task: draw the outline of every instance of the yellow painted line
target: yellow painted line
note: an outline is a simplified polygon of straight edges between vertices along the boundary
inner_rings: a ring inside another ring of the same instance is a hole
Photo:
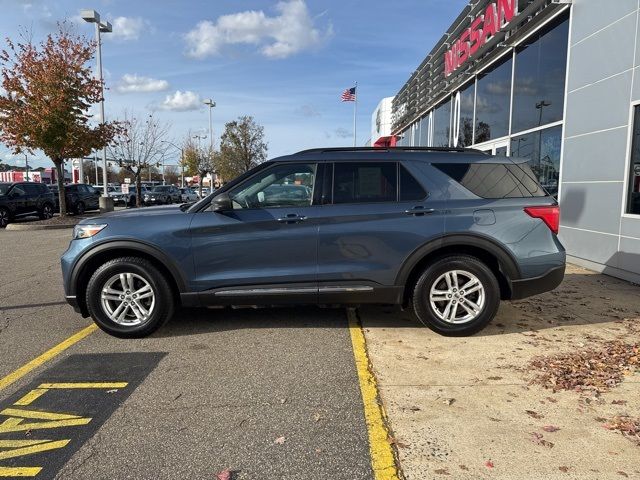
[[[50,389],[90,389],[94,388],[97,389],[117,389],[124,388],[129,384],[126,382],[104,382],[100,383],[96,382],[78,382],[76,383],[44,383],[39,386],[39,388]]]
[[[43,467],[0,467],[0,477],[36,477]]]
[[[63,448],[71,441],[69,439],[65,439],[66,440],[52,441],[48,442],[26,447],[17,448],[10,450],[0,451],[0,460],[18,457],[31,454],[39,453],[45,451]]]
[[[14,448],[35,445],[48,442],[52,440],[0,440],[0,448]]]
[[[4,389],[30,372],[56,356],[73,345],[86,337],[97,329],[97,325],[92,324],[73,335],[39,356],[24,365],[8,375],[0,379],[0,390]]]
[[[0,415],[4,415],[13,417],[17,417],[33,419],[54,420],[59,420],[76,419],[81,418],[80,416],[68,414],[56,413],[41,411],[35,411],[31,410],[10,408],[7,408],[1,411],[0,410]]]
[[[389,439],[389,433],[385,421],[386,416],[380,399],[376,380],[370,369],[370,364],[366,346],[366,341],[360,324],[354,311],[350,308],[347,312],[352,343],[359,383],[363,401],[365,418],[368,432],[371,462],[375,480],[399,480],[399,475],[394,454]]]
[[[6,420],[0,426],[0,433],[6,433],[32,430],[58,428],[88,424],[91,420],[91,418],[83,418],[63,420],[54,420],[39,422],[22,423],[22,419],[14,419],[13,417]],[[9,420],[19,420],[16,422],[9,423]]]
[[[14,405],[21,406],[26,406],[30,404],[41,396],[49,390],[46,389],[33,389],[25,395],[20,399],[14,403]]]

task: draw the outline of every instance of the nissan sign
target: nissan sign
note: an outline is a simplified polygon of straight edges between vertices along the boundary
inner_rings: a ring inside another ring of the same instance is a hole
[[[509,23],[515,15],[517,10],[517,0],[498,0],[489,4],[483,13],[474,18],[470,23],[469,27],[462,32],[458,39],[453,42],[450,49],[444,54],[445,70],[445,77],[447,77],[464,64],[472,56],[503,27]]]

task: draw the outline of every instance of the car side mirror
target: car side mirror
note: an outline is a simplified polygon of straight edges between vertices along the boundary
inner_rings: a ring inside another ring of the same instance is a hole
[[[211,204],[211,208],[213,212],[221,212],[228,211],[233,209],[232,202],[230,196],[225,192],[218,195],[212,199]]]

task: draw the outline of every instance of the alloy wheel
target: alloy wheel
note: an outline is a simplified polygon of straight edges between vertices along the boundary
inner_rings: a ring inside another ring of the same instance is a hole
[[[103,284],[101,295],[101,304],[105,314],[115,323],[125,326],[136,326],[148,321],[154,311],[155,303],[155,293],[149,282],[140,275],[133,273],[121,273],[112,276]]]
[[[454,324],[461,324],[473,321],[479,316],[483,309],[485,302],[485,292],[483,284],[474,274],[463,270],[451,270],[439,276],[432,285],[429,294],[429,301],[434,312],[440,320]]]
[[[8,212],[4,209],[0,209],[0,228],[3,228],[7,226],[9,222],[9,216]]]
[[[51,206],[47,204],[43,206],[43,216],[45,219],[49,219],[52,218],[53,214],[53,211]]]

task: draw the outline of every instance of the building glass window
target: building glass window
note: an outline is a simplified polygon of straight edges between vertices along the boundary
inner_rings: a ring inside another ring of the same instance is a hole
[[[409,143],[411,132],[410,127],[399,134],[397,142],[397,146],[410,146]]]
[[[550,128],[531,133],[524,135],[512,137],[511,142],[511,156],[518,157],[528,158],[530,167],[539,183],[552,195],[557,197],[559,180],[562,126],[556,126]]]
[[[509,131],[509,118],[511,87],[512,60],[510,56],[507,61],[489,71],[478,76],[476,99],[475,143],[480,143],[508,135]]]
[[[451,114],[451,100],[446,101],[448,102],[442,104],[435,109],[434,116],[434,125],[432,146],[437,147],[449,147]]]
[[[427,115],[420,120],[420,136],[417,145],[422,146],[428,146],[428,142],[429,120],[429,116]]]
[[[475,82],[472,82],[469,86],[460,92],[460,111],[459,120],[458,147],[470,147],[473,143],[473,120],[474,108],[475,86]]]
[[[563,119],[564,96],[567,55],[568,29],[568,18],[554,23],[538,34],[527,40],[526,44],[517,50],[515,67],[512,132],[517,132],[558,121]]]
[[[626,213],[631,214],[640,215],[640,105],[634,107],[634,116],[632,138],[632,145],[630,167],[628,192]]]

